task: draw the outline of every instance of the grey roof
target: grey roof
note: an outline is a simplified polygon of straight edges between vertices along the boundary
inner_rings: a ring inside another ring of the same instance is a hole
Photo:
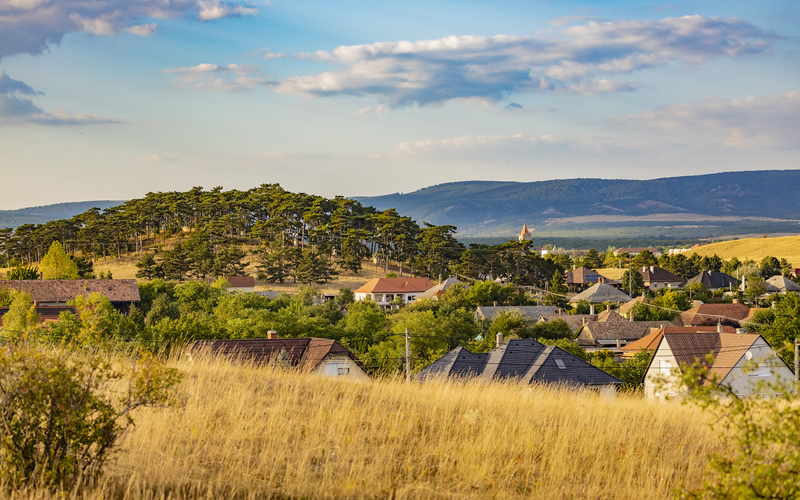
[[[709,272],[704,270],[699,274],[687,280],[684,286],[688,286],[697,283],[702,283],[708,290],[716,290],[731,287],[729,286],[737,287],[740,283],[740,281],[731,276],[721,272]]]
[[[537,322],[547,322],[557,320],[565,321],[572,331],[575,332],[581,328],[588,321],[598,321],[598,315],[584,314],[564,314],[560,315],[556,314],[552,314],[548,315],[542,315]]]
[[[416,296],[416,300],[423,299],[431,299],[436,296],[438,296],[438,292],[444,292],[452,286],[456,284],[463,284],[463,282],[454,277],[449,277],[444,281],[438,284],[432,288]],[[465,285],[466,290],[470,288]]]
[[[624,340],[628,341],[637,340],[650,333],[652,329],[658,329],[668,326],[675,326],[671,321],[624,321],[622,322],[589,322],[584,326],[579,335],[579,338],[598,340]]]
[[[477,377],[486,382],[518,379],[521,385],[537,383],[577,386],[592,386],[614,384],[622,384],[620,380],[560,348],[555,346],[547,346],[532,339],[515,339],[507,342],[487,353],[472,353],[461,346],[453,350],[416,374],[415,380],[421,382],[446,379],[463,379]],[[564,368],[559,367],[559,361]]]
[[[493,320],[495,316],[502,311],[517,310],[524,316],[529,319],[536,320],[545,315],[557,314],[559,308],[555,306],[479,306],[475,312],[476,319],[480,319]]]
[[[628,295],[609,285],[601,283],[598,283],[570,299],[570,303],[576,303],[581,300],[585,300],[590,303],[617,302],[621,302],[623,303],[632,300]]]
[[[800,285],[780,275],[776,275],[766,280],[767,286],[769,292],[777,292],[800,291]]]

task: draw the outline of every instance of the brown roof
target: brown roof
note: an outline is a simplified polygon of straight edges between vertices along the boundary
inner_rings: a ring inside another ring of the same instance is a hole
[[[364,285],[356,290],[355,293],[405,293],[424,292],[436,285],[426,278],[410,278],[375,278],[369,281]]]
[[[603,276],[583,266],[581,266],[571,271],[567,271],[565,280],[566,284],[579,284],[598,283]]]
[[[638,304],[644,302],[645,298],[644,296],[639,296],[626,303],[621,305],[617,310],[620,315],[627,316],[631,309]]]
[[[271,363],[285,350],[290,366],[313,370],[330,354],[342,354],[349,357],[361,366],[360,362],[352,352],[337,341],[331,339],[313,338],[256,339],[234,340],[212,340],[196,341],[187,348],[187,352],[191,354],[197,353],[207,350],[214,354],[248,361],[263,365]]]
[[[716,332],[717,326],[697,326],[693,327],[666,327],[655,331],[634,342],[629,343],[620,349],[621,351],[637,352],[643,349],[650,350],[655,350],[658,346],[665,331],[671,333],[687,333],[710,332]],[[723,328],[723,333],[734,333],[737,331],[731,326],[724,325]]]
[[[91,293],[98,292],[113,302],[140,302],[141,300],[136,279],[78,279],[76,280],[6,280],[0,281],[0,289],[4,288],[21,290],[30,294],[34,303],[45,302],[65,302],[74,301],[77,296],[86,296]]]
[[[239,288],[249,288],[255,286],[255,278],[252,276],[229,276],[224,279],[226,279],[230,287]]]
[[[662,282],[675,283],[679,284],[684,282],[684,279],[658,266],[650,266],[637,269],[642,276],[645,283],[646,284],[654,282]]]
[[[697,325],[709,319],[720,319],[725,318],[740,321],[746,318],[750,315],[750,307],[740,303],[726,303],[722,304],[702,304],[698,306],[681,313],[681,320],[686,326]]]
[[[607,309],[598,314],[596,321],[601,322],[623,322],[628,320],[622,316],[614,309]]]
[[[579,338],[589,338],[597,340],[638,340],[650,333],[651,329],[662,329],[667,322],[650,322],[626,321],[624,322],[590,322],[585,325],[579,334]]]
[[[675,358],[679,365],[691,365],[698,361],[707,367],[707,362],[705,358],[708,354],[713,354],[715,359],[709,370],[709,377],[716,376],[718,381],[722,381],[757,339],[761,336],[757,334],[749,334],[721,333],[714,332],[682,333],[665,333],[663,341],[667,342]]]

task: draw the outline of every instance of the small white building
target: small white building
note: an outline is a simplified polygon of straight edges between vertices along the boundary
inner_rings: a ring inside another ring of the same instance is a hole
[[[228,276],[224,278],[228,281],[228,291],[254,292],[255,284],[255,278],[252,276]]]
[[[761,335],[750,333],[723,333],[721,326],[717,331],[685,333],[665,330],[646,371],[644,382],[644,391],[646,399],[658,399],[679,398],[686,389],[679,380],[682,367],[700,362],[707,366],[709,371],[709,376],[714,378],[715,382],[709,379],[703,383],[729,387],[736,396],[743,397],[753,395],[768,397],[776,395],[768,392],[761,386],[766,383],[790,384],[794,379],[794,373]],[[713,364],[708,366],[705,358],[710,354],[714,356]]]
[[[406,304],[413,302],[419,295],[435,286],[436,285],[426,278],[410,278],[376,278],[371,280],[361,287],[354,291],[354,298],[356,301],[367,300],[372,300],[379,306],[385,308],[397,303]]]

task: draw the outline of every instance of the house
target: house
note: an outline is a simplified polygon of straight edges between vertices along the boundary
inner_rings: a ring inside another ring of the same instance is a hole
[[[519,241],[522,242],[531,240],[532,234],[531,236],[531,232],[528,229],[526,224],[523,224],[522,230],[521,231],[518,236]]]
[[[446,293],[449,288],[456,284],[462,284],[468,290],[470,286],[464,285],[461,281],[454,277],[450,277],[438,284],[417,296],[415,300],[426,299],[432,299],[437,300]]]
[[[548,384],[599,389],[601,393],[613,393],[621,381],[602,370],[556,346],[548,346],[531,339],[517,339],[502,343],[502,334],[498,334],[498,346],[488,353],[473,353],[462,347],[454,349],[416,374],[414,380],[420,382],[477,379],[482,382],[517,380],[520,385]]]
[[[529,320],[537,320],[543,315],[559,314],[559,308],[555,306],[477,306],[474,316],[476,320],[481,321],[485,320],[492,321],[499,313],[513,310],[517,311]]]
[[[35,306],[34,308],[36,312],[40,317],[40,322],[44,324],[58,321],[61,312],[70,312],[76,315],[76,308],[72,306]],[[0,327],[3,327],[3,316],[9,311],[9,307],[0,307]]]
[[[254,292],[255,284],[255,278],[252,276],[228,276],[224,278],[228,281],[228,286],[227,291]]]
[[[92,293],[99,293],[108,299],[115,308],[121,312],[127,314],[132,306],[138,306],[141,300],[136,279],[76,279],[74,280],[6,280],[0,281],[0,289],[14,289],[23,291],[30,294],[35,307],[50,306],[65,306],[74,301],[77,296],[87,296]]]
[[[654,331],[658,330],[671,323],[663,321],[658,322],[646,321],[599,322],[594,321],[585,324],[581,329],[577,338],[580,346],[590,348],[619,349],[631,342],[636,341]]]
[[[774,276],[766,280],[767,287],[767,291],[771,293],[779,293],[796,292],[800,291],[800,285],[779,274],[778,276]]]
[[[677,333],[693,333],[718,331],[718,326],[680,327],[669,326],[654,331],[638,340],[631,342],[620,348],[621,356],[623,360],[632,358],[637,353],[643,350],[654,352],[662,338],[664,332]],[[731,326],[725,325],[721,327],[723,333],[737,333],[737,330]]]
[[[646,250],[651,252],[656,258],[660,257],[662,253],[657,249],[650,247],[646,248],[620,248],[614,251],[612,255],[617,256],[624,253],[628,254],[633,257]]]
[[[700,363],[709,370],[709,378],[702,382],[706,385],[714,384],[729,388],[738,397],[756,395],[767,397],[775,395],[767,388],[763,387],[763,383],[793,383],[794,373],[772,348],[761,335],[744,333],[725,333],[720,326],[717,331],[692,333],[664,332],[645,373],[644,382],[645,397],[649,399],[663,399],[680,397],[686,389],[680,382],[679,376],[686,366]],[[715,358],[710,365],[706,357],[710,354]]]
[[[611,302],[624,303],[633,300],[628,295],[610,285],[602,283],[597,283],[583,292],[571,298],[569,303],[576,304],[581,300],[585,300],[591,304],[601,304],[607,302]]]
[[[369,378],[362,364],[351,351],[335,340],[318,338],[278,338],[274,332],[270,332],[270,338],[264,339],[229,340],[208,340],[196,341],[188,347],[186,353],[191,359],[206,353],[260,365],[271,365],[283,363],[288,367],[310,372],[316,375],[367,381]]]
[[[684,283],[684,279],[658,266],[648,266],[637,270],[642,276],[645,286],[652,290],[656,290],[664,288],[678,288]]]
[[[688,286],[697,283],[701,283],[706,288],[711,291],[722,290],[720,289],[729,290],[735,288],[740,284],[739,280],[731,276],[721,272],[711,272],[703,270],[700,274],[687,280],[684,286]]]
[[[744,321],[752,316],[752,312],[751,308],[738,302],[733,303],[713,304],[702,304],[681,313],[680,318],[684,326],[709,326],[720,322],[724,320],[739,322]]]
[[[603,276],[583,266],[566,272],[565,282],[568,286],[585,285],[590,285],[607,281],[603,281]]]
[[[436,285],[426,278],[409,278],[376,278],[369,281],[364,285],[354,291],[355,301],[366,300],[371,300],[377,303],[380,307],[384,308],[389,307],[397,301],[401,304],[407,304],[413,302],[418,295],[434,287]]]

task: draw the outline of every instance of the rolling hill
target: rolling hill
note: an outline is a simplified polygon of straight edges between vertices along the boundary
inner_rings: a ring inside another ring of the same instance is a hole
[[[518,182],[470,181],[436,185],[410,193],[370,197],[356,197],[361,203],[381,209],[394,208],[418,221],[459,226],[459,236],[514,236],[524,221],[540,235],[563,236],[611,237],[644,235],[701,238],[754,232],[781,233],[800,232],[800,195],[795,186],[800,185],[800,170],[735,172],[644,180],[570,179],[523,183]]]
[[[25,208],[14,210],[0,210],[0,227],[16,227],[25,224],[41,224],[52,220],[67,219],[84,212],[95,207],[104,209],[124,203],[124,201],[105,200],[95,201],[71,202]]]

